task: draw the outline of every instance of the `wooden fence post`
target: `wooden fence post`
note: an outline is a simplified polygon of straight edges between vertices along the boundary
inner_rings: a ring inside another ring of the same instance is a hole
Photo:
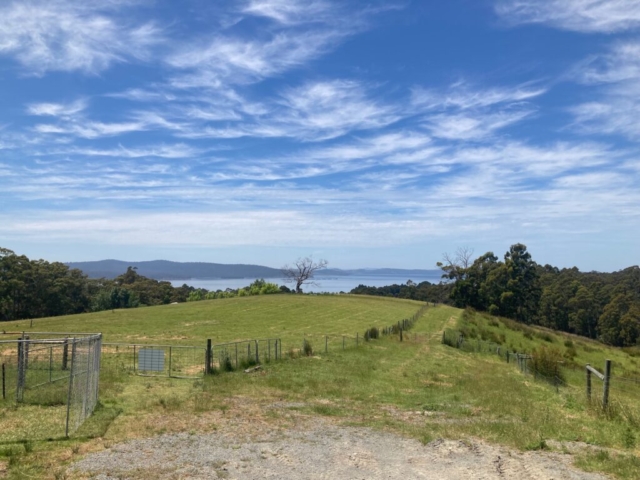
[[[325,334],[325,353],[328,353],[328,338]]]
[[[5,363],[3,363],[2,366],[2,396],[3,400],[6,399],[6,388],[5,386],[6,380]]]
[[[610,376],[611,372],[611,360],[607,359],[605,362],[604,383],[603,390],[603,408],[607,408],[608,404],[609,396]]]
[[[256,364],[260,364],[259,353],[259,343],[256,339],[255,344],[256,348],[255,350]]]
[[[207,339],[207,343],[205,359],[205,374],[209,375],[212,371],[212,341],[211,339]]]
[[[586,396],[588,401],[590,402],[591,400],[591,372],[589,368],[591,364],[587,364],[586,367]]]

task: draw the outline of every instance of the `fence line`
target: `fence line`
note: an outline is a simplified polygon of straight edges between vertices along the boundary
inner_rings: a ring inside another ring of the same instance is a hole
[[[483,341],[479,339],[469,341],[459,332],[450,330],[443,332],[442,343],[465,351],[491,353],[505,359],[508,364],[513,357],[523,375],[531,374],[535,379],[542,380],[554,386],[557,393],[559,393],[559,387],[579,388],[570,384],[563,378],[562,371],[563,366],[558,363],[550,369],[555,370],[554,375],[547,375],[535,367],[534,356],[504,349],[498,343]],[[611,376],[611,361],[606,359],[604,374],[587,364],[585,368],[586,378],[585,392],[587,401],[591,402],[592,386],[591,382],[592,374],[603,381],[603,387],[601,404],[604,409],[608,409],[609,401],[609,394],[611,387],[611,379],[637,384],[637,382],[629,378]]]

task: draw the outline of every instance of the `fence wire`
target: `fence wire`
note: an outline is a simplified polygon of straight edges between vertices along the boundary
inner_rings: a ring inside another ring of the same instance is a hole
[[[77,429],[94,410],[98,400],[101,334],[52,333],[40,332],[36,333],[22,334],[17,340],[0,340],[0,353],[2,392],[2,401],[4,405],[40,405],[52,407],[51,416],[65,415],[51,425],[64,425],[65,437],[73,434]]]
[[[188,346],[166,345],[111,343],[104,343],[102,348],[103,360],[102,370],[108,370],[112,373],[130,373],[145,376],[151,376],[181,378],[196,378],[204,375],[206,347],[202,346]]]

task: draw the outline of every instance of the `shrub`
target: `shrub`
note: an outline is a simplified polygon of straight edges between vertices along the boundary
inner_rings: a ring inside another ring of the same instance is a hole
[[[564,382],[564,376],[561,370],[561,364],[564,359],[562,353],[558,349],[551,347],[543,346],[532,351],[531,368],[537,373],[550,379],[558,378]]]
[[[566,349],[563,355],[566,359],[573,361],[573,359],[577,356],[577,352],[574,346],[572,345]]]
[[[230,357],[227,353],[221,360],[220,365],[220,370],[225,371],[229,372],[235,370]]]
[[[530,331],[525,331],[524,333],[524,337],[530,340],[533,340],[533,336]]]
[[[364,337],[367,342],[371,339],[378,339],[380,335],[380,333],[379,329],[375,327],[372,327],[365,331]]]
[[[566,339],[564,342],[564,346],[568,348],[573,348],[574,346],[574,344],[572,340],[570,339]]]
[[[537,332],[535,336],[549,343],[553,343],[554,341],[552,335],[546,332]]]
[[[489,325],[490,326],[499,328],[500,327],[500,323],[495,319],[493,318],[491,319],[490,319],[488,323]]]
[[[462,315],[462,319],[467,321],[472,319],[475,317],[476,313],[475,309],[471,307],[466,307]]]
[[[303,352],[305,356],[312,356],[313,354],[313,348],[311,344],[308,340],[305,339],[303,343]]]

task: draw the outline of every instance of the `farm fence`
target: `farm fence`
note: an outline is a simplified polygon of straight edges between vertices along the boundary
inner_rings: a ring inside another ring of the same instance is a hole
[[[93,412],[98,400],[102,334],[33,332],[28,334],[22,333],[19,338],[11,340],[0,340],[0,353],[2,392],[2,400],[4,404],[27,405],[46,405],[64,407],[55,409],[56,414],[65,417],[57,423],[64,425],[64,433],[67,437],[76,431]]]
[[[583,367],[576,365],[568,365],[563,361],[556,362],[550,369],[548,364],[543,372],[537,365],[535,356],[524,353],[511,351],[497,343],[478,339],[468,340],[458,331],[446,330],[442,336],[442,343],[455,348],[469,352],[486,353],[495,354],[507,362],[515,364],[524,375],[530,375],[536,380],[543,381],[555,387],[555,391],[559,393],[561,387],[574,390],[582,389],[569,382],[567,378],[573,379],[575,383],[580,382],[580,378],[584,374],[584,391],[587,402],[599,405],[605,410],[610,407],[611,397],[616,401],[618,407],[623,406],[621,402],[631,401],[635,404],[640,396],[640,378],[612,375],[612,364],[611,360],[606,360],[602,372],[588,364]],[[601,394],[597,396],[593,384],[593,376],[603,381]]]
[[[401,340],[417,339],[417,334],[411,335],[407,333],[430,304],[425,304],[411,317],[401,320],[391,326],[379,329],[374,327],[366,330],[363,334],[357,332],[353,335],[302,334],[299,342],[291,341],[285,345],[280,338],[253,339],[215,344],[208,339],[206,345],[198,346],[109,343],[103,343],[102,369],[106,371],[157,377],[186,378],[198,378],[208,374],[243,369],[285,358],[295,358],[300,356],[347,349],[360,346],[381,334],[392,335],[397,334]]]

